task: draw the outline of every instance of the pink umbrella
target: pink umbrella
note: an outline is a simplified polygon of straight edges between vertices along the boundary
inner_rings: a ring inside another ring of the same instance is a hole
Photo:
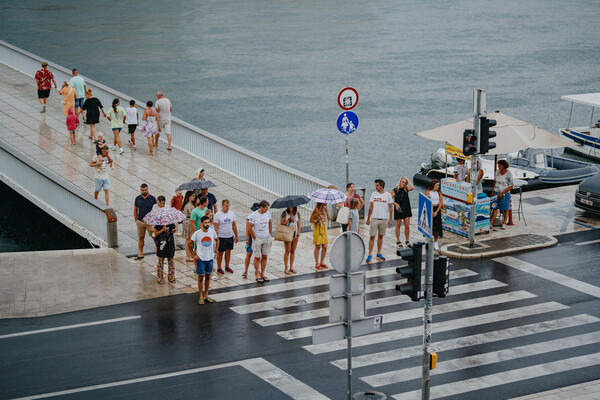
[[[146,215],[143,219],[143,221],[150,225],[166,225],[178,223],[182,222],[185,218],[185,214],[175,208],[169,207],[164,207],[162,208],[157,208]]]

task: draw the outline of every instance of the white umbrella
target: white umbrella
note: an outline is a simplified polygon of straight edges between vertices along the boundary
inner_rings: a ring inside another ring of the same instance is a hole
[[[320,188],[312,191],[308,194],[308,198],[318,203],[334,204],[341,203],[346,201],[347,197],[344,193],[336,189],[330,188]]]
[[[497,131],[497,136],[489,140],[496,143],[496,147],[490,150],[488,154],[505,154],[529,148],[549,149],[560,148],[570,145],[572,142],[563,138],[529,124],[498,112],[487,114],[487,118],[496,120],[497,125],[489,130]],[[463,133],[465,129],[473,129],[473,117],[456,123],[417,133],[416,135],[424,137],[428,139],[447,142],[456,147],[462,149],[463,143]]]

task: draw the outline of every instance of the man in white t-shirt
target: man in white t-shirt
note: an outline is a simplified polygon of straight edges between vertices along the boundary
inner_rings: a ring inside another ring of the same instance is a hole
[[[214,229],[210,225],[210,220],[208,216],[203,216],[200,221],[200,229],[195,231],[191,237],[190,247],[189,250],[193,254],[196,265],[196,271],[198,282],[199,299],[198,303],[202,305],[206,302],[211,303],[216,302],[212,298],[208,297],[208,292],[210,284],[214,257],[217,250],[219,241],[218,236]],[[196,251],[192,247],[191,243],[195,243]]]
[[[366,225],[370,225],[369,233],[370,237],[369,244],[369,253],[365,263],[370,263],[372,259],[372,252],[374,245],[374,240],[376,235],[378,236],[377,243],[377,252],[376,256],[378,260],[385,261],[385,257],[381,254],[383,241],[383,237],[386,233],[387,226],[391,227],[393,222],[393,199],[390,193],[385,191],[385,182],[381,179],[376,179],[375,182],[376,191],[371,194],[370,201],[370,205],[366,221]]]
[[[225,271],[233,274],[233,270],[229,267],[231,251],[238,240],[238,235],[234,212],[230,208],[229,200],[226,199],[222,201],[222,208],[214,215],[213,220],[214,228],[218,235],[219,239],[219,244],[217,256],[217,273],[224,275],[224,272],[221,266],[223,255],[225,253]]]
[[[94,181],[95,187],[94,194],[94,198],[97,199],[100,191],[104,190],[105,196],[105,200],[108,207],[109,203],[109,196],[110,182],[108,172],[108,167],[109,163],[108,152],[109,150],[107,146],[101,147],[101,154],[103,160],[99,161],[98,155],[94,155],[90,163],[90,167],[96,168],[94,175]]]
[[[171,145],[172,138],[171,133],[171,121],[172,105],[169,99],[163,96],[162,90],[156,93],[157,100],[155,106],[157,112],[161,130],[164,131],[167,136],[168,144],[168,151],[172,150]],[[156,135],[155,140],[156,145],[158,144],[158,140],[160,132]]]
[[[271,281],[265,275],[268,255],[270,251],[272,243],[272,237],[271,239],[272,229],[271,214],[268,210],[270,205],[266,200],[262,200],[259,204],[259,209],[248,216],[248,232],[253,239],[252,248],[254,259],[254,264],[256,276],[256,281],[260,283]]]

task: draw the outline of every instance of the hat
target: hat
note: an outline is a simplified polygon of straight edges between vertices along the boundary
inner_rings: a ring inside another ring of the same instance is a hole
[[[196,176],[200,175],[201,173],[205,171],[203,167],[199,167],[197,170]]]
[[[256,202],[254,203],[253,204],[250,209],[253,211],[259,210],[260,206],[258,202]]]

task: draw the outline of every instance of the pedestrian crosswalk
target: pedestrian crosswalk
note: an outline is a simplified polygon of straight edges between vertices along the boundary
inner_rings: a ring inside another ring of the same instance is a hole
[[[434,299],[433,341],[430,349],[438,353],[438,367],[432,371],[431,399],[457,395],[466,398],[480,398],[483,389],[518,383],[526,385],[529,380],[555,374],[571,373],[578,368],[600,368],[600,362],[600,318],[583,312],[575,312],[567,305],[531,291],[511,287],[492,274],[484,276],[473,270],[462,268],[450,272],[450,293],[445,299]],[[394,267],[374,264],[367,272],[367,315],[383,315],[383,331],[374,334],[353,338],[353,377],[395,399],[420,399],[423,316],[422,303],[415,303],[395,290],[399,277]],[[347,368],[346,339],[317,345],[311,343],[312,330],[328,324],[329,277],[301,279],[290,282],[215,294],[214,299],[231,302],[230,309],[240,315],[248,316],[253,323],[299,348],[306,350],[308,356],[315,356],[341,371]]]

